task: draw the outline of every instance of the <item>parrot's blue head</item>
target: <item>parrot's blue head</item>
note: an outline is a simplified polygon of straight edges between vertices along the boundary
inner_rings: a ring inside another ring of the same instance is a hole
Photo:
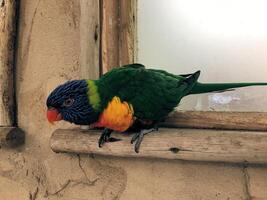
[[[48,97],[46,102],[47,106],[47,117],[48,121],[52,123],[55,121],[63,120],[80,125],[88,125],[97,121],[98,117],[98,114],[93,108],[89,101],[88,94],[89,89],[88,84],[86,80],[72,80],[74,81],[69,81],[61,85],[54,89]]]

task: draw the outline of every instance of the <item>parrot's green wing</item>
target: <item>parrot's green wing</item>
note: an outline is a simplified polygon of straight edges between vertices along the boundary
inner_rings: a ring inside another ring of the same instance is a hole
[[[138,64],[134,64],[114,69],[107,73],[99,79],[98,83],[99,91],[104,108],[114,95],[120,97],[122,101],[126,101],[132,105],[134,109],[134,114],[137,118],[158,121],[162,119],[177,106],[181,99],[183,97],[189,93],[196,83],[200,72],[184,77],[171,74],[161,70],[145,69],[143,65]]]
[[[122,100],[132,104],[134,109],[134,113],[137,118],[142,119],[156,120],[156,121],[160,120],[173,110],[184,96],[192,94],[197,94],[211,92],[226,91],[230,89],[235,88],[250,86],[267,85],[267,83],[202,83],[196,82],[201,72],[199,71],[192,74],[176,75],[167,72],[163,70],[151,69],[146,69],[142,64],[132,64],[117,68],[112,70],[101,77],[97,82],[101,99],[102,109],[106,107],[108,103],[114,96],[118,96]]]

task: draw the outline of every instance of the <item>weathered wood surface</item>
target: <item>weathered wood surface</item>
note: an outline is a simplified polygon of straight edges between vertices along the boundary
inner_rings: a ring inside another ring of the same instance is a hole
[[[102,13],[101,11],[102,17],[102,33],[101,31],[102,45],[101,49],[102,51],[102,73],[106,73],[108,71],[113,67],[115,67],[119,66],[119,7],[120,1],[118,0],[102,0]]]
[[[117,67],[126,64],[133,63],[134,61],[136,46],[136,0],[101,0],[102,30],[101,35],[102,41],[101,49],[102,55],[102,73],[104,73],[115,67]]]
[[[202,128],[222,129],[235,130],[250,130],[263,131],[267,130],[267,113],[259,112],[229,112],[199,111],[186,111],[182,112],[175,112],[169,115],[165,122],[160,125],[167,127]]]
[[[100,29],[99,6],[99,1],[89,0],[80,0],[80,56],[80,62],[81,74],[81,78],[90,79],[97,79],[100,74],[99,52],[100,44]]]
[[[121,138],[122,141],[110,143],[106,143],[102,148],[98,148],[97,142],[100,135],[100,131],[83,131],[78,129],[70,130],[66,130],[60,129],[55,131],[52,136],[50,142],[53,152],[89,153],[104,155],[108,155],[126,157],[145,157],[183,160],[202,161],[228,162],[239,163],[267,163],[267,133],[263,132],[233,131],[218,131],[203,129],[165,129],[163,128],[156,132],[146,135],[140,149],[138,154],[134,152],[133,145],[130,144],[131,137],[123,134],[112,134],[113,137]]]
[[[25,133],[20,129],[16,127],[0,127],[0,145],[1,149],[3,147],[14,148],[24,144],[25,140]]]
[[[16,8],[17,0],[2,0],[0,3],[0,126],[12,126],[14,123],[14,90],[13,83],[14,79],[13,75],[14,71],[14,48],[16,28]]]
[[[134,61],[136,50],[137,25],[136,21],[137,15],[136,17],[137,11],[137,0],[120,0],[120,24],[119,31],[120,35],[119,39],[119,57],[120,63],[118,64],[122,65],[127,64],[135,62]]]

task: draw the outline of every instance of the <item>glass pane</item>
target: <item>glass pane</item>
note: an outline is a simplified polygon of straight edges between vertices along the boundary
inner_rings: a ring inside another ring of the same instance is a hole
[[[191,73],[201,69],[200,82],[267,82],[267,27],[266,23],[267,15],[267,1],[263,0],[151,0],[138,0],[138,51],[137,62],[143,63],[148,67],[163,69],[175,74],[180,74]],[[179,105],[179,109],[188,110],[212,110],[235,111],[267,111],[267,87],[248,87],[229,92],[219,93],[213,93],[198,95],[192,95],[183,99]]]

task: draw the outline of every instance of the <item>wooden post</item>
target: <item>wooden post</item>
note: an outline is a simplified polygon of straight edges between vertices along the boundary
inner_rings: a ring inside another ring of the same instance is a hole
[[[136,48],[137,27],[136,21],[137,15],[136,17],[137,9],[137,0],[120,0],[120,22],[119,31],[120,35],[119,40],[119,65],[123,65],[133,63],[134,61],[137,46]]]
[[[99,1],[91,0],[80,0],[80,9],[81,13],[80,20],[80,62],[81,74],[81,78],[88,79],[98,79],[100,74],[99,52],[100,42],[100,30],[99,7]]]
[[[1,0],[0,3],[0,126],[12,126],[14,123],[14,106],[15,108],[14,101],[14,82],[13,84],[14,78],[14,47],[16,27],[16,4],[17,4],[16,0]]]
[[[133,145],[130,144],[130,137],[125,134],[112,134],[113,137],[120,138],[123,140],[111,143],[107,143],[101,148],[98,147],[98,139],[100,135],[100,131],[82,131],[77,129],[71,130],[59,130],[54,131],[50,141],[51,147],[54,152],[87,153],[126,157],[143,157],[158,158],[183,160],[204,161],[243,163],[254,163],[267,164],[267,134],[263,132],[233,131],[225,131],[198,129],[161,129],[157,132],[146,135],[140,148],[140,152],[138,154],[134,152]]]
[[[102,10],[101,14],[102,20],[102,25],[101,38],[102,44],[101,48],[102,54],[102,73],[105,73],[114,67],[118,67],[119,65],[119,4],[120,0],[101,0],[102,2],[101,7],[102,5]]]
[[[102,29],[101,33],[102,43],[101,47],[102,61],[102,72],[104,73],[115,67],[118,67],[125,64],[133,63],[134,61],[136,46],[135,44],[136,40],[136,0],[101,0],[101,13]]]
[[[4,147],[14,148],[19,146],[23,144],[24,144],[25,140],[25,133],[20,129],[16,127],[0,127],[0,146],[1,148]]]

